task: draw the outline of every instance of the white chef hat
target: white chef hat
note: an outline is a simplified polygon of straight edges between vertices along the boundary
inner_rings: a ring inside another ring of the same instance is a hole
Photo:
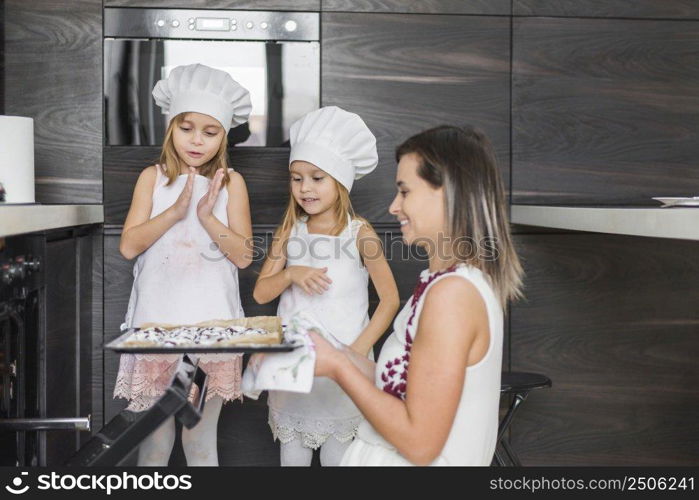
[[[328,173],[349,190],[351,190],[354,180],[360,178],[374,170],[378,163],[378,157],[375,137],[361,118],[356,114],[348,112],[336,106],[328,106],[309,113],[298,120],[291,126],[290,133],[291,150],[289,164],[297,160],[307,161]]]
[[[155,101],[169,116],[168,120],[183,112],[196,112],[208,115],[218,120],[227,132],[233,126],[239,125],[247,121],[252,109],[249,92],[226,72],[200,64],[176,66],[170,73],[168,77],[157,82],[152,92]]]

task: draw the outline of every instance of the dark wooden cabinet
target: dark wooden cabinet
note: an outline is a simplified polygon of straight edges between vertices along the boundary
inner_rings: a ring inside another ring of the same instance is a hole
[[[699,269],[696,242],[585,234],[516,234],[525,265],[526,299],[511,306],[511,369],[545,373],[553,379],[553,389],[532,394],[512,426],[512,442],[526,465],[687,465],[699,463],[696,422],[690,417],[697,411],[696,366],[692,361],[699,354],[696,333],[695,283]],[[512,106],[512,198],[515,203],[556,204],[654,204],[651,196],[695,196],[699,178],[695,166],[698,149],[696,121],[699,68],[696,63],[699,24],[695,21],[646,19],[599,19],[605,17],[696,18],[696,2],[654,2],[540,1],[514,0],[514,15],[561,17],[514,17],[513,21]]]
[[[379,167],[367,177],[356,182],[351,193],[356,212],[374,222],[395,222],[395,218],[386,211],[395,193],[395,147],[410,136],[426,128],[443,124],[473,124],[484,130],[494,143],[504,180],[509,181],[509,154],[510,20],[498,17],[324,13],[322,17],[322,105],[338,105],[361,116],[378,139]]]
[[[444,14],[467,14],[490,15],[509,15],[511,11],[511,0],[505,0],[376,0],[322,0],[322,11],[368,12],[403,13]]]
[[[90,347],[91,357],[90,369],[85,376],[90,376],[92,427],[92,435],[102,428],[106,422],[104,416],[104,353],[103,349],[104,335],[104,266],[103,227],[101,226],[91,233],[88,238],[82,239],[84,247],[81,254],[85,256],[89,250],[92,254],[91,281],[84,284],[85,294],[90,293],[92,304],[81,306],[85,309],[91,306],[91,317],[89,318],[91,335],[91,343]],[[81,343],[81,356],[85,355],[87,339]],[[86,277],[88,273],[86,268],[85,272],[81,274],[83,280],[88,281]],[[85,315],[85,311],[81,309],[81,314]],[[87,325],[88,321],[86,319],[83,324]],[[83,304],[86,304],[86,300],[82,299]],[[86,292],[89,286],[91,292]],[[82,440],[88,436],[81,436]]]
[[[653,0],[560,0],[513,0],[512,10],[515,16],[527,15],[532,16],[589,17],[601,18],[610,17],[626,18],[681,19],[699,19],[699,4],[693,0],[665,0],[661,1]]]
[[[699,153],[699,131],[697,127],[699,66],[699,22],[676,21],[539,18],[515,18],[513,29],[512,122],[512,188],[514,203],[653,204],[653,196],[694,196],[699,188],[699,171],[695,166]]]
[[[4,1],[4,112],[35,118],[37,201],[45,203],[105,203],[105,232],[51,234],[47,250],[47,345],[46,374],[53,373],[46,402],[51,415],[83,415],[89,408],[96,430],[126,405],[112,398],[119,357],[101,349],[102,342],[114,339],[123,320],[131,289],[133,263],[119,256],[118,242],[137,176],[159,156],[159,148],[102,147],[102,7],[293,10],[321,12],[322,105],[337,105],[361,115],[378,138],[379,169],[356,183],[351,196],[356,211],[369,219],[387,244],[396,228],[387,208],[395,192],[394,147],[415,132],[444,123],[477,125],[494,141],[503,177],[515,203],[652,204],[651,195],[698,195],[698,100],[699,4],[692,0],[649,1],[557,0],[116,0]],[[512,442],[526,465],[620,465],[697,464],[696,424],[691,419],[699,400],[690,383],[697,379],[695,325],[696,243],[596,235],[540,233],[519,229],[516,240],[526,264],[526,299],[512,306],[503,367],[544,372],[554,380],[554,388],[531,395],[512,428]],[[267,243],[270,232],[280,220],[288,198],[287,148],[232,148],[230,165],[244,175],[250,196],[255,235]],[[278,451],[266,423],[265,399],[225,405],[219,427],[221,464],[278,465]],[[424,261],[394,255],[390,261],[403,300],[408,299]],[[248,315],[275,314],[276,304],[256,305],[251,294],[262,261],[239,273],[243,306]],[[46,438],[52,460],[58,461],[63,450],[73,449],[87,436],[68,433]],[[176,447],[172,464],[185,464],[181,449]],[[378,297],[371,289],[371,308]]]
[[[40,379],[44,382],[40,386],[41,415],[50,418],[90,417],[94,431],[102,427],[101,408],[102,402],[99,394],[94,394],[94,375],[100,368],[100,363],[95,363],[95,352],[101,351],[101,328],[99,307],[95,307],[96,291],[102,284],[95,284],[95,261],[101,256],[99,228],[51,232],[47,234],[42,270],[45,277],[45,329],[39,353],[40,361]],[[92,433],[64,430],[44,431],[42,440],[46,465],[54,466],[60,465],[88,440]]]
[[[526,276],[525,300],[513,305],[511,319],[511,369],[544,373],[553,380],[553,388],[532,393],[513,423],[512,442],[525,465],[583,465],[610,466],[699,465],[699,424],[695,416],[699,410],[697,325],[699,318],[696,301],[699,278],[699,244],[695,242],[594,234],[519,234],[515,240],[525,264]]]
[[[76,309],[78,304],[77,271],[75,240],[67,238],[54,241],[48,240],[46,246],[46,311],[45,360],[45,406],[46,416],[55,418],[76,417],[79,404],[78,381],[79,358],[78,347],[78,326],[76,322]],[[53,431],[45,433],[46,453],[46,465],[58,465],[70,456],[70,451],[76,451],[76,433],[72,431]]]
[[[4,77],[5,114],[30,117],[34,119],[36,201],[43,203],[70,204],[102,203],[102,87],[101,82],[102,60],[102,2],[98,0],[5,0]]]

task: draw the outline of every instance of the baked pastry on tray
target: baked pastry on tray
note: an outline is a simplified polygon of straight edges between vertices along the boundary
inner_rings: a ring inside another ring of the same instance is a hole
[[[282,333],[281,318],[276,316],[259,316],[229,320],[211,320],[189,325],[177,325],[150,323],[142,324],[140,328],[131,333],[121,344],[122,347],[225,347],[252,344],[265,344],[270,345],[282,343]]]

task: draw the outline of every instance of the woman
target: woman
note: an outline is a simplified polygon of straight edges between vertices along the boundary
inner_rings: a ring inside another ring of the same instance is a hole
[[[471,128],[442,126],[417,134],[397,148],[398,170],[396,180],[398,192],[388,211],[400,222],[404,243],[422,246],[429,254],[429,269],[423,271],[414,293],[393,323],[394,330],[383,347],[372,378],[367,378],[360,359],[349,350],[336,350],[319,335],[311,334],[317,351],[316,375],[331,377],[351,398],[367,420],[360,425],[357,438],[343,456],[342,465],[490,465],[497,440],[503,329],[503,310],[508,300],[519,296],[522,270],[510,238],[504,192],[491,145],[483,134]]]

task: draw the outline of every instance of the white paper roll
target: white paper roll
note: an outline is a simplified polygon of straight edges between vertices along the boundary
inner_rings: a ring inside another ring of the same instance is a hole
[[[6,191],[5,199],[6,203],[35,203],[34,165],[34,149],[33,118],[0,115],[0,180]]]

